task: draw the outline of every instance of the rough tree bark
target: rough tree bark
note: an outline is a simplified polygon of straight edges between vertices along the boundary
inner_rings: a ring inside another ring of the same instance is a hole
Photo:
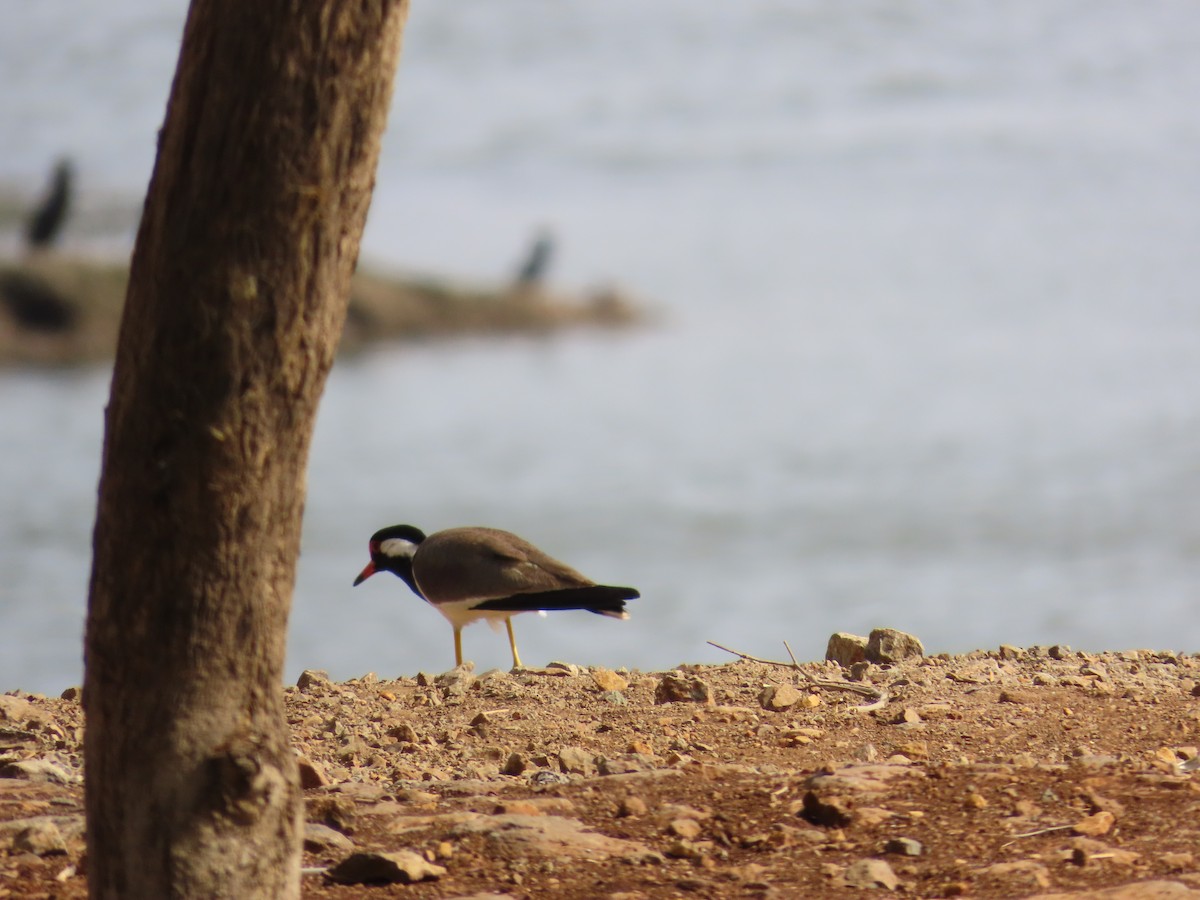
[[[299,896],[300,794],[283,711],[281,677],[305,491],[305,470],[316,408],[340,336],[398,58],[408,0],[193,0],[133,259],[107,414],[86,636],[86,787],[89,885],[92,898],[270,898]]]

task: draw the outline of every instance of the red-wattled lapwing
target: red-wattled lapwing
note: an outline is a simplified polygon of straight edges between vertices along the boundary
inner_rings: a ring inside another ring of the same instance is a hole
[[[479,618],[495,623],[505,620],[515,668],[521,667],[510,617],[526,611],[583,610],[620,619],[628,618],[624,601],[641,596],[634,588],[599,585],[514,534],[495,528],[467,527],[447,529],[428,536],[412,525],[397,525],[378,530],[369,541],[371,560],[354,581],[355,587],[378,571],[390,571],[402,579],[417,594],[441,612],[453,625],[456,665],[462,665],[461,629]]]

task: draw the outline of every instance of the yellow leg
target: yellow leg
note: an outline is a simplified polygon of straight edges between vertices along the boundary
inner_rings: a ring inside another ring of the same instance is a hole
[[[456,666],[460,666],[463,664],[463,660],[461,638],[461,627],[455,626],[454,629],[454,642],[455,650]]]
[[[517,648],[512,624],[511,617],[505,620],[513,659],[513,664],[514,668],[521,668],[522,665]]]

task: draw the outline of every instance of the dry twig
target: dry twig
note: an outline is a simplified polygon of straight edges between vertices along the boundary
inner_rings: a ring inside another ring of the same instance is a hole
[[[710,645],[746,660],[772,666],[791,669],[800,673],[811,686],[823,689],[848,691],[872,698],[874,702],[858,707],[859,711],[867,712],[882,708],[889,702],[889,696],[886,690],[869,685],[841,681],[817,679],[801,667],[787,642],[783,643],[791,659],[791,663],[760,658],[733,649],[713,641],[707,641]]]

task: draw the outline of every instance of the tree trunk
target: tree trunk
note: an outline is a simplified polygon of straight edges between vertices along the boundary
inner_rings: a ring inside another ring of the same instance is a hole
[[[305,470],[316,408],[340,336],[398,58],[408,0],[193,0],[132,263],[107,415],[86,636],[86,786],[89,888],[93,898],[277,898],[299,896],[301,797],[282,703],[281,680],[305,492]]]

